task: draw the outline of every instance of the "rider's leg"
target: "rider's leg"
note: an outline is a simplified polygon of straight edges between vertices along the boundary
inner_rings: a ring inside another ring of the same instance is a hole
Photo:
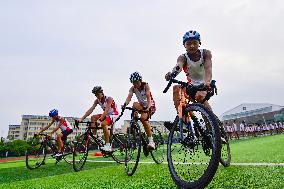
[[[142,123],[148,138],[149,142],[148,147],[152,149],[156,148],[155,147],[155,146],[152,135],[152,129],[150,123],[149,125],[148,116],[149,118],[148,113],[141,113],[141,121]],[[143,107],[140,103],[136,102],[133,103],[133,108],[140,110],[144,109],[143,108]]]
[[[95,136],[97,132],[95,128],[96,128],[96,121],[100,118],[100,114],[96,114],[96,115],[91,116],[91,123],[92,121],[91,127],[93,127],[93,132]]]
[[[110,131],[108,130],[108,126],[112,124],[111,118],[109,116],[107,117],[106,117],[104,121],[101,124],[103,131],[105,139],[105,143],[104,147],[100,148],[103,150],[109,152],[113,151],[113,150],[110,144]]]
[[[63,155],[62,154],[63,142],[62,141],[63,133],[61,133],[57,135],[57,139],[58,151],[56,155],[55,153],[55,157],[59,157]]]
[[[180,85],[177,85],[173,86],[173,99],[174,105],[177,111],[178,111],[178,109],[180,102],[180,97],[179,93],[180,91]]]
[[[109,144],[110,142],[110,138],[109,140],[110,136],[110,133],[108,129],[109,124],[107,120],[104,120],[101,124],[103,131],[105,139],[106,144]]]
[[[63,144],[62,140],[63,134],[61,133],[57,135],[57,141],[58,149],[58,153],[61,153],[62,152]]]
[[[206,96],[207,92],[205,91],[197,91],[196,95],[195,96],[195,100],[196,98],[197,102],[202,102],[203,100]],[[212,111],[212,109],[208,102],[209,101],[206,101],[203,103],[205,107],[206,107],[210,110]]]

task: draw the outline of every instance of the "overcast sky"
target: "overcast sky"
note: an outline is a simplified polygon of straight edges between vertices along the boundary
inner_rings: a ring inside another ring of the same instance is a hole
[[[157,105],[157,111],[152,120],[170,120],[174,118],[174,109],[172,101],[172,90],[165,94],[161,93],[167,83],[164,79],[164,75],[176,64],[176,60],[179,55],[185,52],[182,42],[182,35],[189,30],[196,30],[201,33],[202,47],[211,50],[213,57],[213,77],[217,82],[219,94],[210,100],[215,112],[219,115],[228,110],[242,103],[268,103],[284,105],[283,89],[284,73],[284,34],[283,20],[284,14],[284,2],[280,0],[215,0],[191,1],[187,0],[171,1],[93,1],[57,1],[4,1],[0,2],[0,111],[0,136],[7,137],[8,124],[21,124],[21,115],[26,114],[47,115],[50,109],[58,108],[62,116],[70,116],[81,117],[92,104],[95,96],[90,93],[94,85],[102,85],[106,95],[112,96],[119,106],[124,102],[130,88],[129,75],[135,71],[139,71],[150,86]],[[179,79],[185,79],[184,73],[180,73]]]

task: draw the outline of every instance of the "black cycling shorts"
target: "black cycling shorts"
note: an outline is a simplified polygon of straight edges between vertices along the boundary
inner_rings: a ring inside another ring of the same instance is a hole
[[[67,140],[67,136],[73,132],[72,128],[71,130],[65,130],[61,132],[63,136],[61,137],[62,141],[66,141]]]

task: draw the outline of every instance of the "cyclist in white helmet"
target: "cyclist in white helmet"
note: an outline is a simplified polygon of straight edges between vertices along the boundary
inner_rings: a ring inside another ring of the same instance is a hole
[[[103,90],[101,86],[95,86],[92,91],[93,94],[95,94],[96,98],[93,104],[86,112],[78,121],[81,122],[88,116],[93,112],[97,105],[98,105],[103,109],[103,113],[102,114],[98,114],[91,116],[91,121],[93,122],[91,126],[93,127],[97,126],[94,124],[99,124],[102,126],[106,144],[105,145],[105,146],[101,148],[103,150],[109,152],[113,150],[110,144],[110,133],[108,129],[108,125],[109,127],[115,120],[118,115],[118,113],[116,105],[112,97],[105,96]],[[97,131],[94,129],[93,131],[95,135]]]
[[[56,126],[49,134],[50,137],[52,137],[53,133],[54,133],[59,129],[61,129],[61,133],[58,134],[57,137],[58,153],[54,155],[57,157],[63,156],[62,155],[63,141],[67,140],[67,136],[71,134],[73,132],[71,124],[64,118],[58,115],[58,110],[56,109],[54,109],[49,112],[49,115],[52,119],[52,121],[45,127],[41,129],[39,133],[41,133],[46,130],[53,124],[54,124],[55,122]]]
[[[137,98],[138,102],[134,102],[133,104],[133,108],[140,110],[144,110],[149,112],[147,113],[141,113],[141,121],[144,127],[149,141],[148,148],[148,149],[152,150],[155,149],[155,144],[153,140],[152,134],[152,130],[151,126],[148,121],[149,119],[155,112],[156,111],[155,102],[150,91],[150,88],[148,83],[142,81],[142,76],[138,73],[140,72],[135,72],[130,75],[130,81],[133,85],[129,90],[128,96],[125,101],[123,107],[126,107],[130,102],[132,98],[133,94],[135,94]]]

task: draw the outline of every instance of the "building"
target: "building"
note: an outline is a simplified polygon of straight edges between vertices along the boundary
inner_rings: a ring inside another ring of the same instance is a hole
[[[28,140],[33,137],[35,133],[38,133],[41,129],[49,124],[52,120],[49,116],[31,115],[22,115],[22,119],[21,124],[16,126],[12,125],[9,126],[8,137],[8,139],[12,139]],[[86,124],[79,123],[79,129],[73,128],[73,133],[68,136],[68,140],[69,139],[73,140],[75,136],[84,133],[84,132],[86,128]],[[74,120],[79,118],[69,117],[65,117],[70,124],[74,126]],[[45,132],[51,132],[54,128],[56,126],[55,123]],[[102,130],[98,130],[97,135],[98,133],[98,137],[103,135],[103,131]],[[55,137],[57,133],[55,133],[53,137]],[[58,133],[60,132],[60,128],[57,132]],[[86,121],[91,121],[88,119],[86,119]]]
[[[242,122],[240,121],[244,121],[247,123],[257,123],[261,124],[264,123],[266,124],[275,121],[277,121],[276,118],[281,119],[281,116],[283,119],[284,111],[284,106],[266,103],[244,103],[240,105],[225,112],[221,115],[222,121],[230,123],[234,121],[234,120],[238,123]]]
[[[9,129],[7,139],[12,140],[16,140],[20,139],[20,125],[9,125]]]
[[[149,121],[149,122],[151,126],[156,128],[160,131],[162,135],[167,134],[169,133],[168,128],[167,130],[165,126],[164,128],[164,121]],[[127,129],[128,128],[130,124],[130,120],[124,120],[124,123],[121,128],[121,133],[125,133],[126,135]],[[141,122],[139,122],[140,128],[142,133],[143,131],[144,133],[144,127],[143,127]]]

